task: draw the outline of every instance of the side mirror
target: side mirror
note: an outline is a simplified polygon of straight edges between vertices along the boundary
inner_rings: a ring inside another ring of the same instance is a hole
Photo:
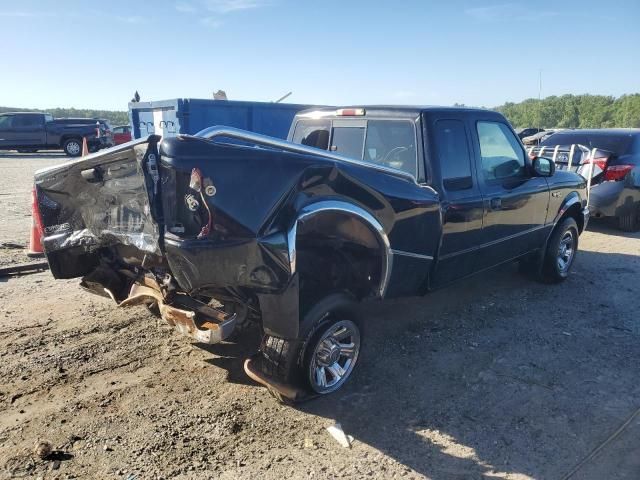
[[[534,176],[545,177],[551,177],[555,172],[555,163],[551,159],[544,157],[536,157],[532,159],[532,168]]]

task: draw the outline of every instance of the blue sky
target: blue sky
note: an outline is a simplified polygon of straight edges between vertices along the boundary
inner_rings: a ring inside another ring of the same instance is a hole
[[[0,105],[27,108],[75,107],[125,110],[136,88],[144,101],[181,97],[210,98],[216,89],[225,89],[230,99],[272,101],[293,90],[287,102],[329,104],[385,103],[493,106],[538,95],[538,70],[542,69],[542,96],[586,93],[615,95],[640,92],[640,1],[489,1],[383,1],[187,0],[145,2],[126,0],[94,2],[67,0],[0,0],[1,37]]]

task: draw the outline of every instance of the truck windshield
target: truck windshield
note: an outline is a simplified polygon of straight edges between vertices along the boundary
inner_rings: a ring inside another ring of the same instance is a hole
[[[347,157],[401,170],[416,176],[417,165],[415,128],[412,122],[407,120],[365,120],[359,119],[350,120],[342,119],[333,121],[328,119],[316,120],[301,120],[296,123],[292,142],[332,151]]]

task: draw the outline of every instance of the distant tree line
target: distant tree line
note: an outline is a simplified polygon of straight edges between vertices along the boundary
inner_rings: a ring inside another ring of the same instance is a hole
[[[535,99],[528,99],[522,102],[514,103],[509,102],[494,109],[504,114],[515,128],[523,127],[562,128],[581,128],[640,127],[640,94],[629,94],[616,98],[611,96],[593,95],[569,95],[551,96],[541,100]]]
[[[518,103],[509,102],[494,109],[505,115],[515,128],[524,127],[563,128],[593,128],[626,127],[640,128],[640,94],[629,94],[616,98],[611,96],[595,95],[568,95],[552,96],[540,100],[536,99],[528,99]],[[129,124],[128,111],[117,111],[65,108],[54,108],[45,110],[55,117],[74,117],[107,119],[114,125]],[[0,113],[10,111],[44,111],[37,109],[27,109],[0,107]]]
[[[127,124],[129,123],[128,112],[122,111],[97,110],[89,109],[61,108],[55,108],[43,110],[39,109],[32,109],[5,107],[0,107],[0,113],[14,111],[37,112],[44,112],[52,114],[56,118],[66,117],[77,118],[95,118],[108,120],[113,126]]]

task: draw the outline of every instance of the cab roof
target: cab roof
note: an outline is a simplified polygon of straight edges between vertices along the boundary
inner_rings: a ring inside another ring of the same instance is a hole
[[[24,115],[51,115],[50,113],[44,112],[29,112],[13,111],[9,111],[7,112],[0,112],[0,115],[17,115],[15,114]]]
[[[338,112],[342,110],[364,110],[365,115],[345,115],[350,118],[359,116],[365,118],[369,116],[399,117],[404,118],[411,117],[415,118],[424,113],[430,113],[434,114],[450,112],[461,113],[467,112],[476,114],[480,113],[502,115],[497,112],[481,108],[465,107],[428,106],[392,105],[353,105],[351,106],[312,108],[301,111],[295,116],[300,117],[318,118],[340,116]]]

